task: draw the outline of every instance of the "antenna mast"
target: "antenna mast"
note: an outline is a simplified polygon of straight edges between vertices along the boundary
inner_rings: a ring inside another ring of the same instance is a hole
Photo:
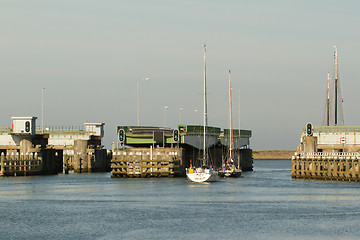
[[[334,125],[336,126],[338,123],[338,59],[337,48],[338,47],[334,46],[335,50],[334,54],[335,68],[335,97],[334,101],[335,107],[335,114]]]
[[[328,79],[327,94],[326,110],[326,126],[329,126],[330,124],[330,75],[328,71]]]
[[[229,102],[230,112],[229,110],[230,116],[230,145],[229,149],[230,153],[230,159],[233,160],[233,129],[232,112],[232,99],[231,82],[231,70],[229,70]]]
[[[205,44],[203,45],[204,51],[204,77],[203,81],[204,89],[203,88],[204,93],[204,97],[203,101],[204,107],[203,105],[204,110],[203,117],[204,129],[203,134],[203,165],[206,165],[207,163],[207,156],[206,141],[206,137],[207,119],[207,104],[206,85],[206,46]]]

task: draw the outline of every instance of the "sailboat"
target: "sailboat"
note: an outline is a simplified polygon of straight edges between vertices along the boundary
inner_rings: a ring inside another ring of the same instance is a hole
[[[218,180],[218,174],[214,170],[209,163],[209,158],[207,146],[206,142],[207,120],[207,106],[206,83],[206,46],[204,43],[204,74],[203,85],[204,97],[203,101],[204,107],[203,119],[204,123],[203,134],[203,147],[202,166],[200,167],[194,167],[190,162],[190,168],[186,168],[186,173],[187,179],[193,182],[213,182]]]
[[[229,151],[229,158],[224,161],[222,168],[218,173],[220,178],[221,177],[239,177],[241,176],[242,170],[238,167],[236,167],[234,159],[234,152],[233,145],[234,147],[233,131],[232,110],[232,101],[231,76],[231,72],[229,69],[229,114],[230,124]]]

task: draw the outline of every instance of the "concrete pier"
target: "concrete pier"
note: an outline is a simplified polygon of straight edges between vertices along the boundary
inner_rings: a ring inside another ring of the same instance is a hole
[[[1,175],[5,176],[12,175],[56,174],[65,170],[65,174],[71,171],[78,173],[84,172],[105,171],[110,171],[110,158],[108,157],[107,150],[103,149],[102,138],[104,135],[104,123],[84,123],[84,128],[63,128],[56,127],[36,128],[36,117],[12,117],[12,127],[0,128],[0,153],[4,153]],[[36,153],[37,159],[25,159],[29,156],[32,156]],[[37,160],[39,160],[39,166],[37,166]]]
[[[309,153],[307,154],[297,154],[292,157],[292,178],[312,179],[335,180],[358,181],[360,180],[359,172],[360,160],[360,153]]]
[[[360,137],[360,126],[314,126],[310,123],[307,123],[301,134],[300,143],[292,159],[292,177],[294,178],[334,180],[359,181]]]

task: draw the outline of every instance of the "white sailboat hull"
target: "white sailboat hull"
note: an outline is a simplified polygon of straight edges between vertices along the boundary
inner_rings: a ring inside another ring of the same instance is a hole
[[[217,181],[218,179],[218,175],[216,171],[215,173],[210,165],[209,167],[208,156],[208,152],[206,143],[207,115],[207,105],[206,84],[206,45],[204,45],[204,79],[203,83],[204,97],[203,102],[204,106],[203,110],[204,112],[204,116],[203,121],[204,119],[203,144],[203,163],[204,165],[200,168],[193,168],[190,163],[190,168],[186,170],[186,175],[189,180],[193,182],[199,182],[197,183],[206,182],[210,182]]]
[[[188,179],[189,180],[193,182],[199,182],[197,183],[204,182],[213,182],[218,181],[218,174],[209,169],[196,168],[198,169],[193,169],[192,168],[193,172],[190,172],[188,168],[186,171],[186,175]]]

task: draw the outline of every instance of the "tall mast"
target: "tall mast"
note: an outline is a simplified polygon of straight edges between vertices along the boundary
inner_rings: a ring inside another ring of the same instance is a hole
[[[241,156],[240,152],[241,142],[241,130],[240,125],[241,127],[240,122],[240,89],[238,89],[239,93],[238,113],[239,123],[239,137],[238,142],[239,146],[238,144],[239,148],[238,163],[238,168],[240,168]]]
[[[233,129],[232,112],[232,99],[231,82],[231,72],[229,69],[229,111],[230,117],[229,115],[230,125],[230,148],[229,146],[230,154],[230,159],[233,159]]]
[[[326,110],[326,126],[329,126],[330,124],[330,75],[328,71],[328,79],[327,94]]]
[[[204,103],[203,110],[204,110],[203,117],[204,130],[203,133],[203,165],[207,165],[207,156],[206,141],[206,137],[207,119],[207,104],[206,85],[206,46],[205,44],[203,45],[204,51],[204,69],[203,90],[204,94],[203,105]]]
[[[335,114],[334,125],[336,126],[338,123],[338,59],[337,48],[338,47],[334,46],[335,50],[334,54],[335,68],[335,97],[334,101],[335,107]]]

